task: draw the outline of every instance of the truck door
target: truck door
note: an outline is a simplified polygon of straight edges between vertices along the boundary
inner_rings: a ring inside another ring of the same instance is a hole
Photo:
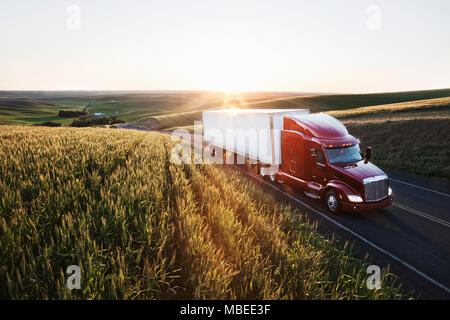
[[[305,173],[305,144],[302,135],[297,132],[293,131],[282,131],[282,171],[289,175],[293,176],[297,178],[304,179]]]
[[[325,158],[322,147],[318,144],[312,142],[310,150],[311,155],[311,159],[313,159],[315,154],[315,156],[316,162],[312,161],[311,162],[311,180],[315,182],[322,184],[320,185],[326,184],[327,179],[326,170]]]

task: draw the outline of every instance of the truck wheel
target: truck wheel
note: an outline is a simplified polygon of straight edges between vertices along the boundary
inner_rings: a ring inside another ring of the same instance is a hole
[[[260,166],[260,174],[263,178],[264,179],[274,183],[276,182],[276,178],[275,174],[270,174],[267,169],[269,169],[263,166]]]
[[[338,194],[335,190],[331,190],[327,192],[325,198],[326,204],[329,211],[336,214],[340,212],[341,210],[341,200]]]

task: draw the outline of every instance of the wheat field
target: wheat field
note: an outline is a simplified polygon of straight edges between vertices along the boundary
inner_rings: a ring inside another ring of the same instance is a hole
[[[319,235],[314,224],[309,223],[303,214],[294,208],[277,202],[230,167],[207,165],[174,165],[169,160],[173,143],[169,137],[161,134],[124,130],[0,126],[0,248],[1,252],[0,275],[0,298],[8,299],[399,299],[407,297],[388,270],[383,270],[382,289],[368,291],[366,284],[368,261],[355,258],[350,245]],[[81,268],[81,289],[68,290],[66,269],[71,264]]]

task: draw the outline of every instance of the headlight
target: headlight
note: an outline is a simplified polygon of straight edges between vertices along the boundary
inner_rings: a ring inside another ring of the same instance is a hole
[[[388,195],[391,196],[393,192],[391,188],[389,186],[388,191]]]
[[[361,202],[363,201],[361,197],[359,196],[353,195],[349,195],[348,198],[351,202]]]

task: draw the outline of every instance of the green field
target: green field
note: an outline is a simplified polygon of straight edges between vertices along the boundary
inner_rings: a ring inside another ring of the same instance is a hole
[[[58,110],[63,109],[71,109],[80,110],[90,102],[92,102],[89,113],[101,113],[115,115],[121,119],[133,122],[145,117],[171,114],[196,110],[201,110],[213,107],[219,107],[225,104],[239,104],[244,100],[249,102],[298,95],[294,93],[272,92],[264,92],[244,93],[239,96],[231,96],[218,92],[185,91],[171,92],[132,92],[110,91],[102,92],[78,91],[44,92],[22,91],[0,91],[0,124],[32,124],[47,121],[57,121],[66,124],[70,124],[71,120],[57,118]]]
[[[366,146],[371,146],[373,150],[373,157],[371,161],[381,167],[417,174],[441,178],[450,179],[450,120],[450,97],[381,105],[351,109],[347,110],[331,111],[327,113],[340,119],[348,127],[349,132],[361,140],[361,150],[365,150]]]
[[[450,89],[435,90],[404,92],[383,93],[369,94],[360,94],[320,95],[307,95],[292,97],[282,97],[271,99],[263,99],[260,101],[249,101],[231,105],[238,108],[266,108],[281,109],[304,108],[308,109],[312,112],[326,112],[332,110],[351,110],[357,108],[369,106],[401,103],[411,101],[433,99],[445,97],[450,97]],[[198,110],[184,111],[142,118],[135,123],[136,126],[146,128],[162,130],[180,127],[192,126],[194,121],[201,121],[202,108]],[[212,105],[209,109],[215,108]]]
[[[395,283],[395,277],[384,270],[381,290],[367,290],[366,283],[368,261],[356,258],[348,245],[320,236],[302,213],[276,201],[233,169],[210,165],[175,165],[168,159],[174,144],[167,135],[127,130],[25,127],[17,126],[0,126],[0,188],[2,195],[0,206],[0,246],[2,261],[0,272],[0,298],[7,299],[243,299],[399,299],[409,297]],[[82,289],[69,291],[66,286],[66,268],[70,265],[80,266],[82,273]]]
[[[71,119],[64,119],[57,116],[59,109],[65,109],[67,108],[58,107],[54,103],[31,99],[20,99],[0,98],[0,124],[30,124],[41,123],[45,121],[57,121],[67,125],[71,123]]]
[[[446,97],[450,97],[450,89],[440,89],[436,90],[413,91],[397,92],[378,93],[368,94],[349,94],[327,95],[317,95],[301,97],[290,99],[286,99],[267,102],[251,105],[255,108],[307,108],[311,110],[311,112],[321,112],[333,110],[338,110],[351,109],[368,106],[389,104],[420,100],[439,98]]]
[[[388,104],[427,99],[450,97],[450,89],[420,91],[366,94],[354,94],[322,95],[306,93],[262,92],[248,92],[237,95],[228,95],[218,92],[184,91],[165,92],[113,91],[58,91],[54,92],[12,91],[0,91],[0,124],[31,124],[46,121],[59,121],[66,125],[71,121],[66,119],[61,121],[56,117],[59,109],[80,109],[92,100],[92,106],[89,110],[89,114],[100,113],[115,115],[116,111],[118,118],[131,122],[135,122],[144,118],[137,125],[146,126],[150,123],[152,128],[163,129],[179,126],[192,125],[194,120],[201,120],[201,110],[233,106],[241,108],[307,108],[314,112],[351,109],[368,106]]]

